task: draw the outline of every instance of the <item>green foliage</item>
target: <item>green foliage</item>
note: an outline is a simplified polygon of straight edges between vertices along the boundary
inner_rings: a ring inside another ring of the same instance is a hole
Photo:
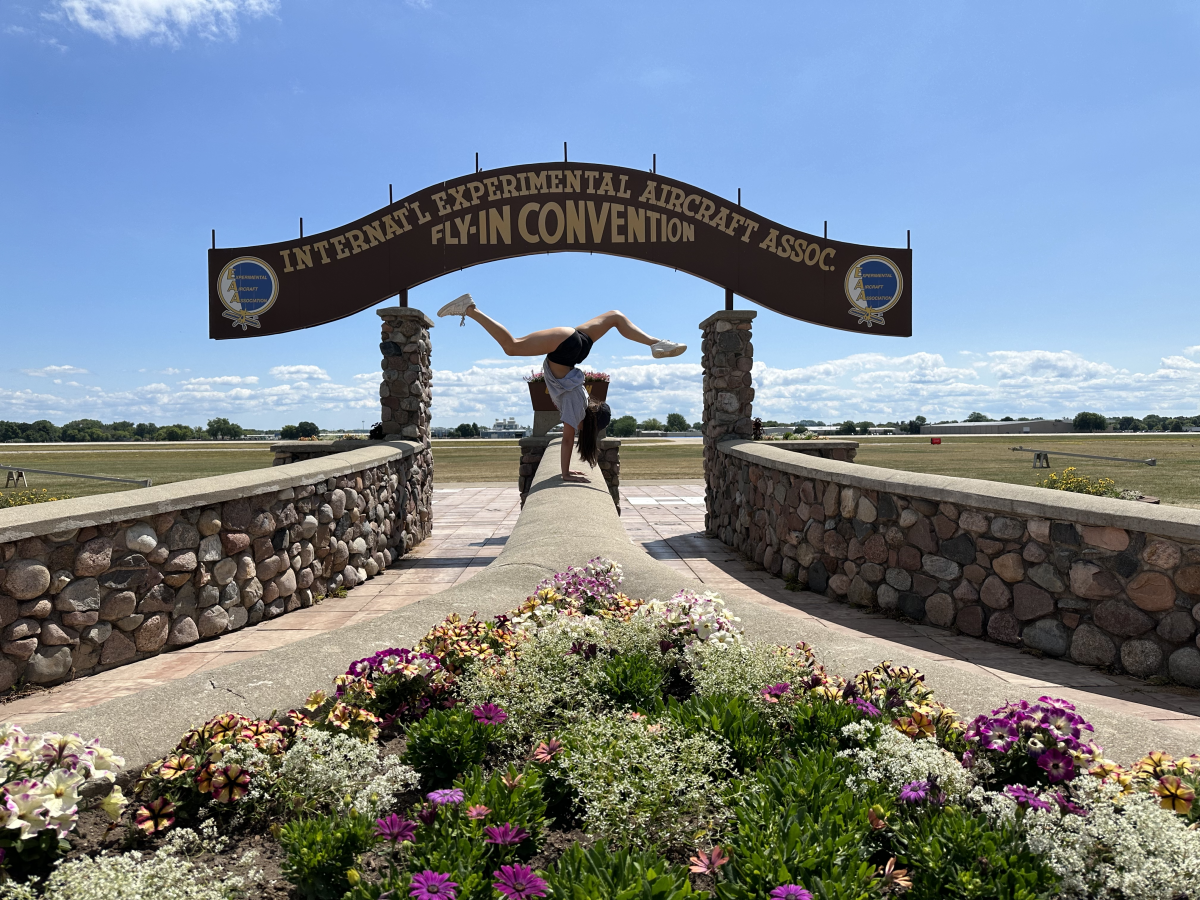
[[[423,785],[428,788],[447,788],[461,773],[483,761],[494,727],[480,724],[466,705],[448,710],[433,710],[422,719],[409,726],[404,761],[421,774]]]
[[[26,839],[6,839],[2,841],[4,871],[10,875],[23,880],[31,876],[44,877],[61,857],[71,850],[71,846],[67,841],[59,838],[57,832],[52,828],[47,828]]]
[[[900,866],[906,867],[914,886],[906,896],[916,900],[940,900],[947,897],[968,900],[1031,900],[1048,896],[1056,881],[1045,861],[1030,851],[1020,835],[1011,824],[992,824],[982,815],[973,815],[956,806],[919,812],[897,823],[892,839],[892,848]]]
[[[462,423],[456,427],[452,433],[461,438],[480,437],[480,430],[478,425],[474,423]]]
[[[486,778],[476,766],[454,785],[464,790],[463,802],[440,806],[432,823],[420,827],[409,868],[414,871],[429,869],[442,872],[456,871],[464,875],[473,872],[490,873],[500,866],[517,860],[528,861],[536,852],[547,823],[545,815],[547,806],[543,791],[545,780],[535,768],[520,773],[512,766],[506,771],[499,771]],[[485,843],[484,828],[506,823],[522,828],[530,835],[516,846],[501,846]],[[472,819],[467,812],[475,806],[486,806],[489,812],[484,819]]]
[[[638,428],[644,431],[648,430],[657,431],[661,431],[665,429],[664,424],[656,418],[652,417],[641,422]]]
[[[729,747],[738,770],[744,772],[755,767],[778,751],[779,735],[776,727],[763,716],[754,702],[740,696],[718,695],[703,697],[695,695],[682,704],[673,700],[667,710],[669,718],[685,732],[691,734],[706,732],[724,741]]]
[[[1113,479],[1105,478],[1093,478],[1079,473],[1076,467],[1070,466],[1065,468],[1061,474],[1052,472],[1043,479],[1037,482],[1037,486],[1050,489],[1099,496],[1115,497],[1120,494]]]
[[[836,433],[840,435],[852,435],[856,433],[857,429],[856,423],[851,420],[847,420],[840,424]]]
[[[908,425],[907,429],[910,434],[921,434],[921,427],[927,423],[926,417],[919,415],[906,424]]]
[[[667,415],[666,426],[666,430],[674,432],[677,431],[685,431],[689,430],[689,424],[687,420],[682,414],[676,413],[672,413]]]
[[[351,887],[347,874],[356,864],[359,855],[375,843],[373,819],[350,810],[349,814],[295,819],[283,825],[278,839],[287,856],[282,867],[283,874],[304,900],[339,900]]]
[[[995,420],[980,412],[971,412],[965,421],[973,423],[978,422],[990,422]]]
[[[845,750],[853,745],[840,731],[848,724],[863,721],[865,716],[855,708],[839,701],[811,695],[806,702],[798,704],[791,710],[790,734],[783,739],[786,746],[797,752],[828,748]]]
[[[607,432],[610,436],[617,437],[633,437],[638,427],[636,419],[632,416],[626,415],[612,421],[608,427]]]
[[[647,711],[661,707],[664,671],[657,661],[643,653],[616,654],[604,662],[596,682],[596,689],[615,706]]]
[[[1107,428],[1107,418],[1101,414],[1095,412],[1081,411],[1073,418],[1073,427],[1078,431],[1105,431]]]
[[[1119,431],[1128,431],[1135,432],[1145,430],[1145,424],[1140,420],[1132,416],[1124,416],[1119,419],[1117,426]]]
[[[212,439],[236,439],[242,437],[245,429],[223,417],[218,417],[208,421],[206,427],[207,434]]]
[[[827,751],[818,751],[799,759],[789,758],[767,764],[738,791],[739,801],[734,810],[737,825],[722,846],[727,847],[732,861],[722,870],[725,880],[716,887],[720,900],[748,900],[765,896],[780,884],[801,884],[823,900],[862,900],[875,895],[872,879],[875,867],[870,862],[874,842],[867,812],[875,798],[859,799],[844,784],[853,764]]]
[[[692,890],[685,867],[673,865],[653,852],[622,849],[613,851],[597,847],[585,849],[576,844],[569,847],[545,878],[555,900],[676,900],[680,898],[705,896]]]

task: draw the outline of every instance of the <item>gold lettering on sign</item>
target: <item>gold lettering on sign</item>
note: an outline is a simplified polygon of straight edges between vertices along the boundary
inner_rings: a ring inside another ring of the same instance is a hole
[[[459,243],[464,245],[468,244],[468,234],[476,231],[475,227],[469,225],[473,214],[469,213],[466,216],[454,219],[455,224],[459,232]]]
[[[562,193],[562,170],[552,170],[548,172],[549,182],[548,192],[558,193]]]
[[[701,206],[699,211],[696,216],[700,221],[710,225],[709,218],[710,214],[716,209],[715,203],[706,197],[701,199]]]
[[[586,193],[593,194],[596,192],[594,186],[595,178],[600,174],[596,171],[589,171],[585,170],[584,175],[588,183]]]
[[[488,200],[495,200],[501,198],[498,188],[499,179],[495,177],[490,177],[483,180],[487,188],[488,196]]]
[[[511,237],[510,206],[506,205],[502,209],[502,213],[494,208],[489,210],[489,225],[490,243],[497,244],[497,236],[502,237],[504,244],[511,244]]]
[[[617,196],[623,198],[630,198],[630,193],[626,188],[626,184],[628,180],[628,176],[621,174],[620,179],[621,183],[620,188],[617,193]]]
[[[363,226],[363,231],[366,237],[370,239],[370,247],[373,247],[385,240],[381,224],[378,220]]]
[[[776,229],[772,228],[765,239],[758,245],[760,249],[764,249],[773,252],[777,252],[776,238],[780,232]]]
[[[326,253],[326,249],[329,245],[329,241],[323,241],[311,245],[318,250],[321,256],[323,264],[327,264],[331,261]]]
[[[658,204],[655,198],[655,187],[657,186],[655,181],[648,181],[646,186],[642,193],[638,198],[639,202],[643,202],[656,205]]]
[[[670,187],[671,198],[667,206],[669,211],[685,212],[682,207],[682,202],[686,195],[684,191],[674,187]]]
[[[350,241],[352,252],[356,254],[368,248],[362,231],[355,229],[347,232],[346,236]]]
[[[787,259],[791,256],[794,237],[788,234],[784,234],[780,241],[780,247],[775,252],[780,256]]]
[[[392,237],[403,233],[403,229],[398,227],[390,215],[385,215],[382,219],[386,232],[385,239],[389,239]]]
[[[420,209],[418,201],[411,201],[411,203],[405,205],[410,205],[417,215],[417,220],[418,224],[423,224],[429,221],[432,217],[430,214],[424,213]]]
[[[457,187],[452,187],[448,189],[450,194],[455,200],[455,204],[452,208],[453,212],[470,206],[470,202],[465,197],[466,185]]]
[[[722,229],[726,233],[732,235],[740,224],[746,221],[744,217],[735,213],[732,215],[730,225],[728,229]]]
[[[609,203],[606,202],[601,205],[600,215],[597,217],[595,205],[593,201],[587,201],[588,212],[591,228],[593,242],[599,243],[603,238],[605,225],[609,210]]]
[[[527,217],[530,212],[536,212],[539,208],[539,203],[528,203],[523,206],[518,215],[517,219],[518,229],[521,236],[527,243],[538,243],[540,239],[538,235],[530,233],[527,228],[526,223]]]
[[[629,242],[645,242],[645,217],[648,211],[632,206],[627,206],[627,238]]]
[[[439,214],[443,216],[448,215],[452,210],[444,203],[448,195],[444,191],[431,195],[438,209]]]
[[[517,182],[515,176],[511,175],[500,175],[503,197],[507,198],[519,196],[517,189]]]
[[[831,265],[827,266],[825,262],[826,256],[833,257],[836,252],[835,248],[826,248],[820,255],[819,262],[820,268],[826,271],[830,271],[835,268]]]
[[[349,257],[352,254],[342,246],[345,240],[345,235],[340,235],[335,237],[331,238],[337,252],[337,258],[340,259]]]
[[[647,211],[646,215],[649,221],[650,227],[650,242],[658,242],[658,222],[662,215],[653,211]]]
[[[477,205],[485,192],[485,189],[483,183],[477,181],[475,182],[470,182],[467,186],[471,194],[471,205]]]
[[[582,170],[568,170],[566,173],[566,192],[573,193],[578,193],[581,188],[581,180]]]
[[[729,210],[722,206],[717,216],[707,223],[725,232],[726,226]]]
[[[310,245],[305,245],[302,247],[296,247],[292,249],[296,256],[296,267],[298,270],[307,267],[313,267]]]
[[[520,183],[520,189],[519,193],[523,196],[532,192],[526,187],[526,180],[529,174],[523,172],[521,173],[517,173],[517,177]]]
[[[694,241],[694,223],[686,222],[682,222],[683,229],[682,240],[686,242]]]
[[[290,250],[282,250],[279,254],[283,257],[285,266],[284,271],[286,273],[294,271],[294,270],[290,262]]]
[[[621,243],[625,242],[625,236],[617,229],[624,226],[625,222],[623,215],[624,206],[620,204],[612,204],[611,207],[612,214],[611,219],[611,240],[615,243]]]
[[[603,172],[600,188],[595,192],[599,195],[607,195],[611,196],[615,195],[615,191],[612,179],[612,172]]]
[[[682,227],[679,218],[671,218],[668,224],[666,231],[667,237],[670,242],[678,242],[682,234]]]
[[[578,243],[582,244],[587,242],[586,229],[585,201],[574,202],[569,200],[565,202],[566,209],[567,244]]]
[[[689,217],[693,217],[697,216],[697,212],[689,209],[689,205],[694,201],[699,202],[702,200],[698,194],[689,194],[683,202],[682,207],[682,212]]]
[[[403,231],[411,230],[412,226],[407,222],[406,217],[407,210],[403,209],[398,209],[393,214],[400,222],[404,226]]]
[[[802,262],[804,258],[804,254],[807,243],[805,240],[797,237],[795,240],[795,246],[790,260],[797,262]]]
[[[546,172],[535,173],[529,172],[530,186],[529,193],[546,193],[547,189]]]
[[[566,226],[564,212],[558,203],[553,201],[543,205],[540,211],[538,219],[538,232],[541,240],[548,244],[555,244],[561,239]],[[555,217],[556,227],[553,232],[548,232],[546,226],[548,213],[553,213]]]

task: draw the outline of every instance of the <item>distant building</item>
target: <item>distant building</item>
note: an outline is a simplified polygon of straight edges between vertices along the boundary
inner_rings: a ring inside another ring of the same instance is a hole
[[[1018,421],[965,422],[930,425],[922,425],[921,435],[940,435],[953,434],[972,435],[1009,434],[1042,434],[1075,433],[1073,421],[1069,419],[1057,419],[1053,420],[1035,419],[1036,420]]]
[[[531,434],[531,426],[520,425],[515,418],[510,417],[506,419],[496,419],[491,428],[481,428],[481,437],[492,438],[518,438]]]
[[[434,426],[430,428],[431,437],[438,438],[446,438],[455,430],[447,427],[438,426]]]

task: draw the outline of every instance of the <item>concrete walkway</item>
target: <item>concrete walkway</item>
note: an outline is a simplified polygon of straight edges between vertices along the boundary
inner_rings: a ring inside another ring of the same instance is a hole
[[[830,667],[846,675],[886,657],[922,667],[941,696],[967,715],[1011,697],[1051,693],[1078,701],[1103,728],[1105,745],[1125,759],[1157,745],[1176,753],[1191,753],[1200,729],[1200,694],[1184,688],[1158,688],[1055,660],[1034,658],[1014,649],[870,614],[810,593],[787,591],[781,580],[747,564],[727,548],[703,535],[703,487],[700,483],[623,484],[621,523],[598,500],[602,487],[566,486],[540,476],[530,496],[530,508],[543,507],[543,514],[523,520],[520,551],[498,559],[518,518],[519,500],[514,486],[490,484],[441,485],[435,492],[435,535],[391,570],[338,598],[242,632],[95,676],[8,704],[2,718],[26,724],[83,730],[122,714],[120,696],[140,715],[171,697],[217,692],[201,704],[258,711],[264,703],[223,682],[238,682],[260,693],[275,680],[248,680],[278,664],[295,666],[307,647],[323,658],[289,680],[309,690],[322,685],[319,674],[387,643],[403,644],[400,633],[415,634],[452,610],[479,609],[485,616],[509,609],[545,574],[604,553],[626,564],[630,595],[664,596],[688,584],[721,592],[752,635],[779,641],[809,640]],[[563,499],[571,501],[568,524],[588,515],[603,527],[563,531]],[[164,723],[164,732],[137,741],[151,756],[173,731]],[[474,592],[462,585],[484,570],[489,573]],[[627,547],[629,538],[661,565]],[[299,646],[296,642],[324,633],[329,638]],[[303,695],[294,691],[281,708],[298,702]]]

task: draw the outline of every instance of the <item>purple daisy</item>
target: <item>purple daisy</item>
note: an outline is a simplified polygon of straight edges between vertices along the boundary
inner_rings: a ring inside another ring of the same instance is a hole
[[[412,876],[410,895],[418,900],[455,900],[457,883],[450,881],[450,875],[435,872],[430,869]]]
[[[930,788],[930,783],[926,780],[920,780],[907,783],[902,786],[899,798],[902,802],[911,803],[916,803],[924,801],[928,796]]]
[[[769,897],[773,900],[813,900],[813,895],[807,890],[796,884],[779,885],[770,892]]]
[[[1056,748],[1052,748],[1038,756],[1037,765],[1046,771],[1048,780],[1052,783],[1068,780],[1074,777],[1074,762],[1068,753]]]
[[[427,826],[432,825],[437,816],[437,805],[432,805],[427,807],[424,807],[417,812],[417,816],[423,824]]]
[[[523,828],[506,822],[498,826],[484,827],[485,843],[503,846],[519,844],[530,836]]]
[[[492,874],[496,880],[492,885],[509,900],[525,900],[529,898],[546,896],[547,883],[533,872],[530,866],[519,864],[502,866]]]
[[[875,717],[880,715],[879,709],[869,702],[861,698],[855,698],[850,704],[868,716]]]
[[[508,717],[502,708],[495,704],[489,702],[477,707],[473,711],[473,715],[480,724],[498,726],[504,723]]]
[[[427,798],[436,805],[445,805],[455,803],[461,803],[464,799],[464,792],[460,789],[441,789],[428,793]]]
[[[1019,807],[1037,809],[1045,811],[1051,808],[1050,804],[1039,798],[1035,792],[1023,785],[1010,785],[1005,788],[1005,793],[1015,801]]]
[[[413,841],[417,827],[416,823],[402,819],[397,814],[393,813],[385,818],[377,819],[376,836],[393,843],[399,843],[407,841]]]

